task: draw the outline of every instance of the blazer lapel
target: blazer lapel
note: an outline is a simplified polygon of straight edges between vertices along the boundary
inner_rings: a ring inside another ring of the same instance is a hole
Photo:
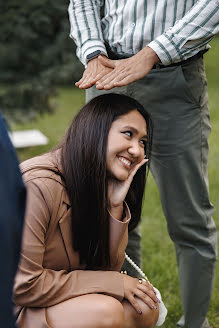
[[[75,253],[73,250],[72,230],[71,212],[71,208],[69,208],[65,214],[61,219],[59,222],[60,229],[62,237],[65,247],[67,255],[69,260],[70,267],[71,271],[74,267],[75,265]]]

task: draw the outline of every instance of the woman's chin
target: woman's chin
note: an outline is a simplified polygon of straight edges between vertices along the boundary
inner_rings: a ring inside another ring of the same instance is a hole
[[[129,170],[123,169],[125,170],[121,169],[123,170],[119,169],[121,170],[108,171],[108,177],[123,182],[121,181],[125,181],[128,177],[129,175]]]
[[[123,182],[121,181],[125,181],[128,177],[129,176],[128,172],[123,172],[115,174],[112,176],[117,180]]]

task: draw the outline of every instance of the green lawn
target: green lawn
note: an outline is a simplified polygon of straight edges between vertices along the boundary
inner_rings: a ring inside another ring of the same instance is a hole
[[[163,216],[157,188],[151,176],[149,176],[143,212],[142,228],[143,238],[143,263],[144,269],[151,280],[162,292],[164,299],[169,311],[164,327],[172,328],[182,312],[181,308],[174,248],[168,236],[164,216]],[[46,114],[40,117],[35,121],[22,125],[20,124],[13,127],[17,129],[26,129],[39,128],[50,140],[49,145],[41,147],[36,147],[19,150],[18,154],[21,161],[46,151],[52,147],[60,140],[73,116],[84,103],[84,92],[75,88],[61,88],[58,97],[55,99],[57,107],[55,114]],[[210,107],[212,124],[212,133],[210,137],[209,173],[211,198],[212,202],[215,206],[215,212],[214,216],[217,226],[219,225],[219,174],[216,173],[219,166],[219,149],[218,145],[219,125],[219,94],[218,90],[219,82],[218,66],[219,58],[219,37],[211,42],[212,48],[210,52],[205,56],[205,60],[208,79]],[[215,285],[208,316],[212,328],[219,328],[219,270],[217,270]]]

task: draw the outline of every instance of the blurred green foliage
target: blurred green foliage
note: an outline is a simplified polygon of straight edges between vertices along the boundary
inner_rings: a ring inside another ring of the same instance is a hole
[[[52,111],[53,109],[49,100],[50,96],[55,94],[56,85],[73,83],[80,78],[83,68],[79,61],[75,59],[75,46],[73,41],[69,37],[69,31],[70,29],[68,17],[68,0],[28,0],[21,2],[14,0],[8,0],[0,3],[0,20],[1,24],[0,35],[0,106],[6,115],[15,119],[19,117],[28,118],[35,116],[36,112]]]

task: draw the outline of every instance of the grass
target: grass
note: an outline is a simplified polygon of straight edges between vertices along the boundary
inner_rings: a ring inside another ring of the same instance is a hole
[[[174,247],[169,237],[167,232],[165,219],[162,212],[158,191],[153,179],[150,175],[149,178],[143,211],[142,229],[143,239],[143,265],[144,269],[155,285],[161,290],[169,311],[167,319],[163,327],[173,328],[182,313],[178,283],[177,270]],[[13,127],[17,130],[37,128],[47,136],[50,141],[47,146],[39,147],[35,147],[19,150],[18,154],[21,161],[46,151],[52,147],[60,140],[73,116],[84,103],[84,92],[74,88],[61,88],[58,97],[53,100],[57,102],[57,108],[54,114],[45,114],[39,117],[36,121],[28,123],[24,125],[20,124]],[[219,79],[218,71],[219,51],[219,38],[215,38],[211,43],[212,47],[211,51],[205,55],[205,59],[209,91],[209,99],[212,127],[212,132],[209,141],[210,146],[209,163],[209,173],[211,201],[215,206],[215,211],[214,218],[218,227],[219,224],[219,198],[218,194],[219,186],[219,175],[217,171],[219,164],[219,149],[218,144],[219,124],[219,95],[218,91]],[[208,315],[209,320],[212,328],[219,328],[219,264],[217,264],[217,270],[214,289]]]
[[[23,124],[16,124],[12,125],[12,130],[17,130],[38,129],[44,134],[48,137],[49,141],[48,145],[42,146],[32,147],[21,149],[17,151],[20,161],[24,160],[45,152],[55,146],[58,142],[64,136],[65,132],[77,110],[83,106],[84,102],[84,95],[82,91],[78,89],[66,88],[61,88],[58,93],[58,97],[57,97],[51,101],[55,102],[56,111],[52,114],[46,113],[40,116],[36,120]]]

